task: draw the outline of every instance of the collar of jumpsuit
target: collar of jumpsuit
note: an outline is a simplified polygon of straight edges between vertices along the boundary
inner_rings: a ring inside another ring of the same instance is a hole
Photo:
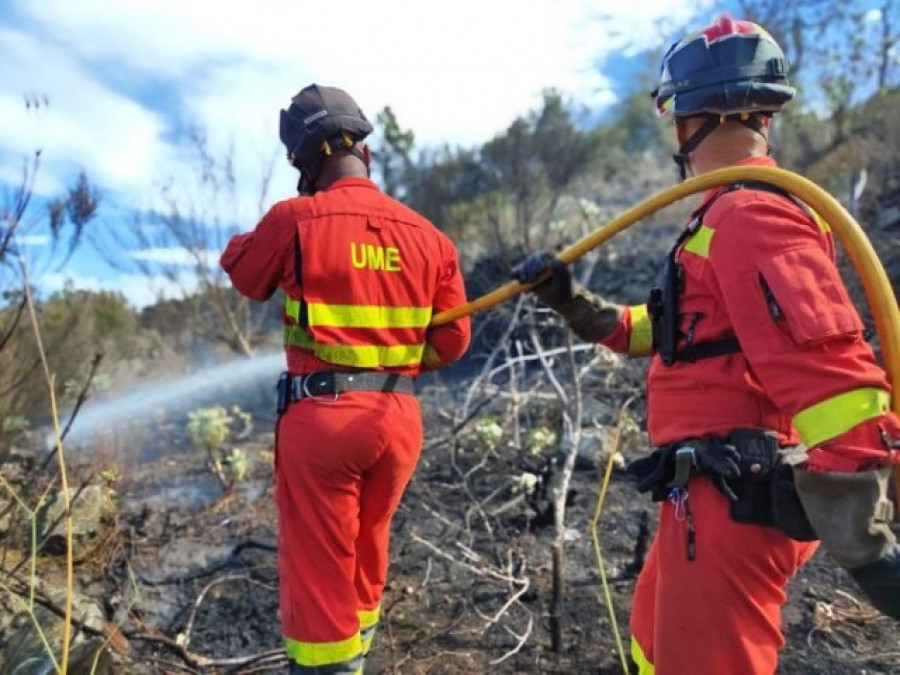
[[[773,167],[777,165],[775,161],[772,157],[764,155],[752,155],[732,165],[733,166],[762,166]],[[704,191],[701,203],[695,211],[701,210],[709,202],[720,194],[728,186],[717,186]]]

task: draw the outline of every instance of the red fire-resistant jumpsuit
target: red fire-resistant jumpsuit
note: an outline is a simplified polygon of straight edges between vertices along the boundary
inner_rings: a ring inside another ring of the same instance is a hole
[[[459,359],[471,338],[468,318],[428,330],[431,315],[466,302],[454,244],[428,221],[378,190],[370,180],[348,177],[311,196],[276,203],[253,232],[233,237],[220,260],[237,290],[255,300],[267,300],[279,286],[285,292],[284,333],[288,369],[293,376],[322,371],[378,370],[413,376]],[[281,617],[288,654],[295,670],[336,673],[360,672],[374,633],[387,572],[390,522],[418,460],[423,432],[418,399],[403,393],[350,391],[333,401],[305,398],[292,404],[279,421],[276,445],[276,499],[279,516],[278,549]]]
[[[889,393],[887,379],[862,335],[862,325],[834,265],[834,242],[827,227],[790,199],[767,190],[708,191],[703,203],[716,199],[702,217],[702,225],[682,246],[677,258],[684,268],[683,292],[679,295],[679,330],[696,344],[737,337],[741,352],[666,367],[653,355],[647,377],[648,431],[655,446],[747,427],[778,431],[785,445],[802,441],[809,449],[809,470],[854,471],[865,466],[884,465],[889,455],[880,438],[880,427],[896,433],[900,426],[888,409]],[[688,486],[688,502],[695,530],[695,560],[688,560],[686,531],[689,525],[682,505],[662,503],[658,530],[636,588],[631,623],[633,656],[643,673],[666,675],[773,674],[783,641],[779,620],[787,581],[815,551],[816,544],[793,541],[776,529],[735,523],[730,517],[728,502],[705,476],[693,476]],[[645,306],[631,306],[604,345],[633,356],[652,352],[650,323]],[[745,159],[744,165],[775,165],[768,157]]]

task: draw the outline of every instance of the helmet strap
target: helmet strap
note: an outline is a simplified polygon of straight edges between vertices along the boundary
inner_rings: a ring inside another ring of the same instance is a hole
[[[683,181],[687,178],[690,155],[699,145],[721,122],[723,118],[717,115],[707,115],[703,124],[694,134],[685,140],[680,147],[677,153],[672,156],[674,161],[678,167],[680,178]]]
[[[358,144],[347,132],[343,132],[323,142],[320,153],[316,157],[308,166],[303,166],[298,163],[293,165],[301,172],[297,187],[298,193],[302,195],[313,195],[317,190],[316,185],[321,174],[325,158],[333,155],[336,150],[343,150],[357,157],[367,169],[367,175],[370,175],[370,168],[366,161],[365,156]]]

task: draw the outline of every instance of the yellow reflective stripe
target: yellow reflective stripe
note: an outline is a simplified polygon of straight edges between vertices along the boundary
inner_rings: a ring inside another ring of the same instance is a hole
[[[646,304],[642,305],[630,305],[631,329],[629,340],[628,354],[631,356],[645,356],[652,353],[653,341],[652,323],[647,308]]]
[[[310,333],[302,327],[297,325],[285,325],[283,328],[283,343],[287,345],[311,349],[314,347],[314,342]]]
[[[287,296],[285,296],[284,308],[285,314],[295,320],[299,320],[300,308],[301,302],[298,300],[294,300]]]
[[[369,653],[374,638],[376,627],[380,617],[380,606],[372,610],[357,610],[357,615],[359,620],[362,651],[364,655]]]
[[[427,367],[433,369],[438,369],[444,365],[444,363],[432,345],[426,344],[423,354],[422,363]]]
[[[792,419],[792,423],[807,448],[812,448],[824,442],[837,437],[864,421],[888,413],[890,406],[890,396],[887,391],[876,388],[860,388],[837,395],[815,404],[797,413]]]
[[[420,344],[416,345],[377,346],[371,345],[336,345],[316,344],[313,348],[314,353],[318,358],[335,364],[365,368],[371,368],[379,366],[389,367],[402,366],[421,363],[425,345]]]
[[[354,305],[310,303],[307,305],[309,325],[319,326],[375,328],[423,328],[429,325],[432,314],[432,307],[391,307],[372,305]]]
[[[655,671],[653,664],[649,662],[636,640],[632,637],[631,644],[631,653],[632,659],[638,668],[638,675],[654,675]]]
[[[715,233],[714,229],[701,225],[697,230],[687,241],[683,249],[705,258],[708,258],[712,238]]]
[[[378,623],[380,616],[380,606],[379,606],[372,610],[365,610],[359,609],[357,612],[358,619],[362,630],[363,630],[373,627]]]
[[[286,652],[289,658],[302,666],[321,666],[348,662],[360,656],[362,649],[360,635],[356,634],[342,641],[317,643],[301,642],[285,637]]]

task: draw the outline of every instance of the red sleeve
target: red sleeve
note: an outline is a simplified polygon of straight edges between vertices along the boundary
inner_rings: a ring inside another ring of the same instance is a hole
[[[709,261],[722,296],[722,300],[746,359],[772,401],[792,418],[795,426],[808,447],[837,439],[854,426],[883,414],[884,393],[889,389],[886,377],[862,335],[862,323],[836,268],[831,234],[795,203],[774,194],[738,190],[720,199],[704,218],[714,232],[709,251]],[[855,414],[845,403],[858,394],[870,397],[862,402],[868,409]],[[833,423],[830,412],[844,417],[843,428]]]
[[[288,202],[281,202],[272,207],[253,231],[232,237],[221,256],[220,264],[229,276],[235,289],[252,300],[263,301],[269,299],[278,288],[288,268],[293,269],[293,259],[297,238],[296,218]]]
[[[468,347],[471,336],[471,328],[470,317],[466,316],[429,329],[427,339],[426,352],[423,362],[423,370],[433,370],[453,362],[462,357]],[[444,261],[442,274],[438,284],[433,302],[433,315],[467,303],[464,283],[455,248],[449,241],[441,238],[441,247]]]

